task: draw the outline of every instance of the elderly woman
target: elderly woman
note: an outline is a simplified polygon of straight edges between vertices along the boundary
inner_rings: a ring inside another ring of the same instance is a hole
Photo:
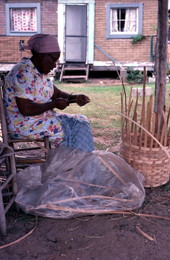
[[[94,150],[94,144],[90,126],[86,117],[81,115],[64,114],[57,110],[64,110],[71,103],[75,103],[81,107],[90,102],[89,98],[86,96],[81,94],[77,95],[68,94],[60,90],[54,85],[52,83],[48,77],[48,73],[54,68],[56,67],[56,63],[60,56],[60,51],[56,37],[45,34],[36,34],[29,39],[28,46],[32,53],[32,58],[27,58],[25,57],[17,64],[13,68],[6,77],[6,85],[4,91],[4,98],[7,114],[8,127],[10,134],[13,138],[27,138],[34,139],[41,138],[48,135],[50,140],[55,146],[62,145],[69,146],[86,151],[90,151]]]

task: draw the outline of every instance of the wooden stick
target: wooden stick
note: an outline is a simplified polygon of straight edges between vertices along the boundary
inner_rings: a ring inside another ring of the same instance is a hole
[[[131,86],[130,92],[128,105],[127,112],[127,116],[131,115],[130,114],[133,102],[134,101],[130,99],[132,99],[132,88]],[[127,124],[127,128],[128,136],[129,140],[131,140],[130,131],[130,125],[128,120]]]
[[[126,119],[125,118],[121,116],[121,122],[122,122],[121,126],[122,130],[121,128],[122,132],[121,131],[122,142],[124,140],[124,136],[123,136],[125,132],[126,134],[126,129],[125,131],[126,128],[125,123]],[[125,114],[123,113],[125,112],[124,109],[123,94],[124,93],[121,93],[121,113]]]
[[[135,124],[134,129],[134,144],[137,145],[138,145],[138,140],[137,139],[138,135],[137,131],[138,133],[137,128],[137,127]],[[137,113],[135,113],[134,117],[134,121],[137,122]]]
[[[75,212],[79,214],[82,213],[83,215],[86,214],[94,214],[92,215],[99,214],[116,214],[131,215],[139,217],[146,217],[159,219],[163,219],[169,221],[170,221],[170,217],[156,215],[148,214],[136,213],[132,211],[128,211],[128,208],[127,211],[119,210],[121,211],[116,211],[105,209],[100,210],[96,210],[89,208],[91,209],[81,209],[79,208],[75,209],[67,207],[55,206],[54,207],[49,205],[47,206],[50,206],[49,209],[54,209],[58,211],[68,212]],[[48,215],[51,216],[51,214],[45,213],[37,210],[36,209],[35,214],[39,214],[43,215],[47,217]],[[57,213],[53,212],[52,215],[55,217],[56,214],[58,217],[58,212]],[[43,205],[42,204],[42,209],[47,207]],[[39,209],[41,210],[41,208]]]
[[[147,108],[146,119],[146,128],[149,132],[150,130],[151,118],[152,106],[152,102],[151,104],[152,100],[151,97],[147,104]],[[147,147],[148,145],[148,136],[146,132],[145,131],[144,138],[144,147]]]
[[[136,100],[135,104],[134,111],[132,119],[135,121],[136,121],[138,120],[134,120],[137,119],[137,113],[138,99],[139,95],[138,94],[138,90],[137,88]],[[136,127],[137,126],[132,123],[131,133],[132,131],[133,133],[133,128],[135,128],[134,131],[135,133]]]
[[[160,136],[161,122],[161,117],[160,113],[156,113],[156,122],[155,122],[156,124],[155,129],[156,133],[155,134],[157,135],[155,135],[158,141],[160,141]],[[158,144],[156,144],[156,147],[158,147]]]
[[[95,184],[88,183],[77,181],[72,179],[68,179],[60,178],[60,180],[68,182],[72,182],[78,184],[89,186],[100,188],[107,189],[111,190],[115,192],[115,191],[116,190],[111,187],[104,186]]]
[[[123,78],[121,78],[123,91],[125,99],[125,113],[127,116],[127,97],[125,87],[123,80]]]
[[[10,243],[0,246],[0,249],[3,249],[10,246],[15,244],[21,241],[27,237],[32,234],[36,227],[37,227],[38,217],[36,217],[36,223],[33,229],[27,233],[27,234],[16,240]]]
[[[170,106],[169,108],[167,118],[167,124],[168,126],[170,115]]]
[[[146,233],[138,226],[136,226],[137,231],[141,234],[146,238],[151,241],[154,241],[155,243],[155,239],[150,236]]]
[[[48,153],[48,149],[43,146],[43,145],[38,142],[34,140],[33,142],[36,144],[38,145],[36,146],[38,146],[46,153]]]
[[[141,114],[140,125],[142,125],[145,129],[145,106],[146,90],[146,67],[144,67],[143,78],[143,90],[142,103]],[[140,150],[142,146],[143,132],[141,128],[139,130],[139,148]]]
[[[146,116],[146,120],[145,125],[147,130],[149,131],[148,128],[148,122],[149,120],[148,115],[149,105],[149,101],[147,104]],[[144,147],[147,147],[147,142],[148,136],[146,132],[144,132]]]
[[[160,134],[160,141],[163,145],[164,143],[167,130],[166,120],[165,113],[166,112],[162,111],[163,125],[162,130]]]
[[[80,201],[86,199],[86,200],[89,199],[101,199],[117,201],[126,202],[134,202],[134,200],[130,199],[123,199],[119,198],[111,197],[100,195],[89,195],[85,196],[78,196],[66,199],[55,201],[55,204],[59,204],[64,203],[71,201],[76,201],[76,200]],[[42,205],[41,205],[36,208],[40,208],[38,207],[42,208]]]
[[[141,150],[142,144],[142,130],[143,129],[139,128],[139,150]]]
[[[132,99],[132,88],[131,86],[130,91],[129,99],[128,106],[127,115],[129,116],[131,108],[132,102],[133,102]]]
[[[146,131],[150,137],[154,140],[156,144],[158,144],[161,148],[166,154],[169,159],[170,159],[170,155],[167,150],[156,138],[153,134],[148,131],[147,130],[146,128],[141,125],[137,122],[134,121],[129,117],[124,114],[120,113],[119,115],[124,117],[132,122],[132,121],[140,128],[144,131]],[[95,103],[96,105],[109,110],[115,112],[113,109],[108,108],[105,106],[101,105],[97,103]],[[170,128],[168,131],[168,138],[170,135]]]
[[[155,136],[154,136],[148,131],[147,130],[147,129],[142,126],[138,123],[134,121],[130,118],[129,119],[126,115],[122,115],[125,117],[131,121],[132,121],[137,125],[143,130],[147,132],[148,135],[152,137],[155,141],[162,149],[166,154],[169,159],[170,159],[170,155],[167,150],[168,149],[164,149],[166,148],[157,140]]]
[[[128,108],[128,116],[130,116],[131,109],[133,104],[133,100],[132,100]]]
[[[151,127],[151,120],[152,114],[153,100],[153,94],[152,96],[151,94],[150,99],[148,103],[148,110],[147,115],[148,119],[147,124],[147,130],[150,131]]]
[[[154,111],[152,118],[152,128],[151,133],[153,137],[155,134],[155,125],[156,115]],[[151,137],[150,148],[150,149],[154,148],[153,145],[153,143],[154,139],[152,138]]]
[[[116,171],[112,170],[114,169],[110,167],[104,159],[99,156],[101,155],[97,155],[97,156],[108,169],[117,177],[122,184],[126,185],[126,182],[121,178],[123,177],[119,176],[119,175]]]
[[[157,120],[156,123],[156,128],[157,134],[157,138],[160,137],[160,134],[162,130],[163,124],[162,111],[164,108],[162,106],[162,96],[163,90],[162,92],[163,86],[163,84],[160,84],[158,95],[157,107],[158,121],[158,126],[157,124]],[[158,140],[160,140],[159,138]]]
[[[145,128],[145,104],[146,90],[146,67],[144,67],[144,71],[143,84],[143,92],[142,105],[141,116],[141,120],[140,124],[144,126]]]

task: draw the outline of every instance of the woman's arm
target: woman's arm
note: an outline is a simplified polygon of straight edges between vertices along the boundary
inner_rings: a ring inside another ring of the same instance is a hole
[[[33,116],[38,115],[46,111],[50,110],[54,108],[57,108],[61,110],[65,109],[69,104],[68,105],[68,101],[62,98],[60,98],[53,100],[49,102],[40,104],[28,99],[20,98],[16,97],[16,102],[20,113],[24,116]]]
[[[76,95],[69,94],[60,90],[55,86],[54,87],[54,92],[52,97],[50,98],[53,100],[46,103],[37,103],[29,99],[27,99],[16,97],[16,102],[20,113],[24,116],[33,116],[38,115],[46,111],[56,108],[62,110],[66,108],[70,103],[76,103],[80,106],[84,106],[86,104],[90,102],[89,98],[86,96],[82,94]]]

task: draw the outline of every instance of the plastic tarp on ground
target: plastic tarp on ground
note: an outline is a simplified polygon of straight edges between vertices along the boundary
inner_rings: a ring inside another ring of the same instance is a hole
[[[101,214],[109,214],[118,211],[132,210],[140,207],[144,201],[145,195],[145,191],[143,185],[144,177],[136,171],[120,157],[112,153],[104,151],[85,152],[68,147],[61,146],[50,150],[47,156],[46,162],[39,165],[33,165],[21,171],[17,174],[18,192],[16,199],[17,204],[22,208],[25,213],[47,217],[56,218],[68,218],[86,215]]]

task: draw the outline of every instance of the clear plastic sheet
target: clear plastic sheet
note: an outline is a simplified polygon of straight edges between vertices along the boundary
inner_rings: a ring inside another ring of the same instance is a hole
[[[144,201],[145,195],[145,191],[143,185],[144,177],[136,171],[120,157],[112,153],[104,151],[85,152],[68,147],[60,146],[60,147],[50,150],[47,157],[46,162],[40,165],[33,165],[21,171],[17,174],[18,192],[16,199],[16,203],[22,208],[25,213],[47,217],[56,218],[68,218],[86,215],[101,214],[109,214],[118,211],[132,210],[140,207]]]

